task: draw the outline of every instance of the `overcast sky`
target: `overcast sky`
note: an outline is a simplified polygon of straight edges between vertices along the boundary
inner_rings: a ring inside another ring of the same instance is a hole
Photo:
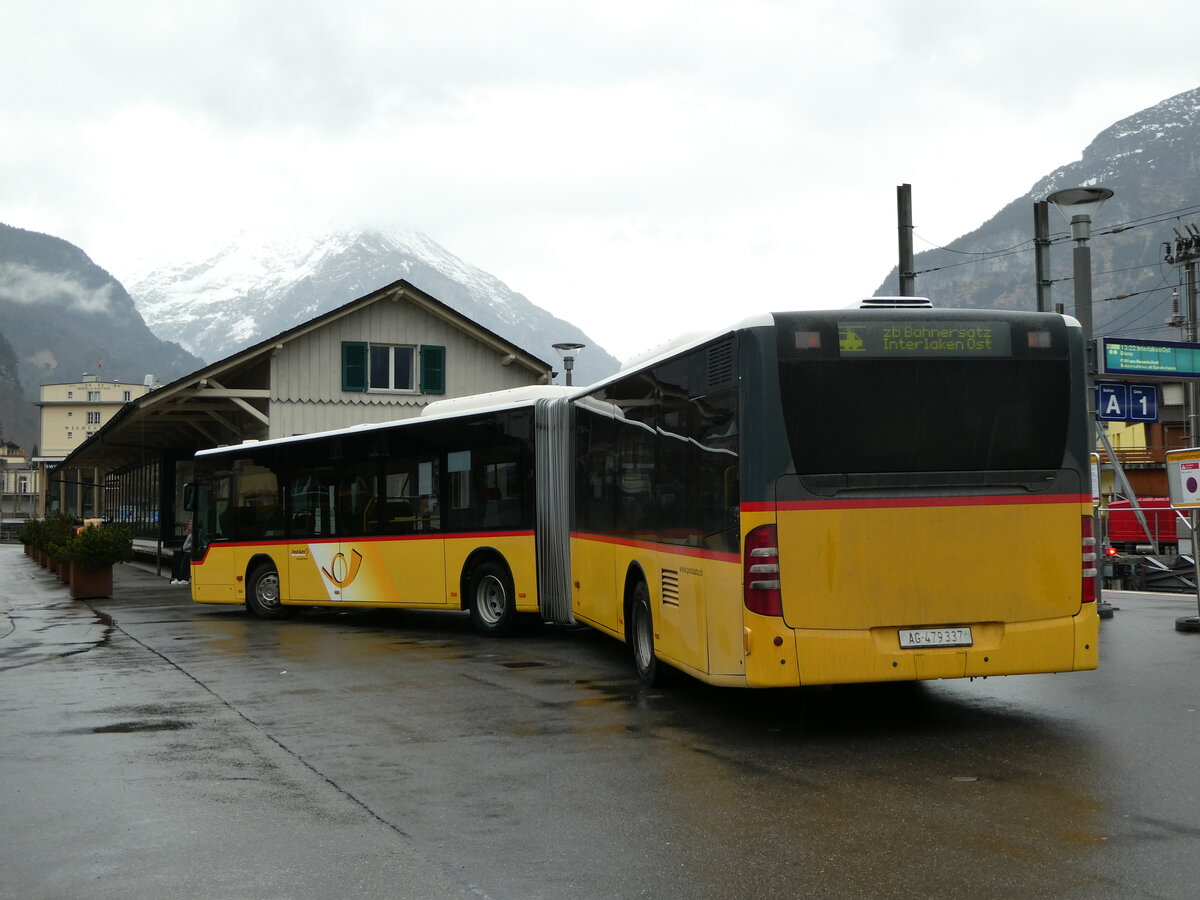
[[[724,325],[760,310],[847,305],[873,291],[896,261],[896,185],[912,183],[918,251],[973,229],[1051,170],[1079,158],[1088,141],[1115,121],[1200,84],[1193,4],[1033,0],[603,0],[283,0],[146,0],[0,0],[0,222],[67,238],[124,281],[142,258],[187,259],[243,228],[391,225],[419,230],[624,357],[685,331]]]

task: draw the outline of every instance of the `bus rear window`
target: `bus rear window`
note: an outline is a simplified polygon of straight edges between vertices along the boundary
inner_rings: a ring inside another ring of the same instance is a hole
[[[799,474],[973,472],[1058,469],[1063,463],[1070,401],[1071,372],[1067,360],[978,356],[971,358],[881,356],[875,357],[787,359],[780,363],[781,399],[794,466]]]

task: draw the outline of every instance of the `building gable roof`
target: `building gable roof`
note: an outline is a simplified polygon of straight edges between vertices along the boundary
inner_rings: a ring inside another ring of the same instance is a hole
[[[551,365],[475,322],[405,280],[401,279],[204,367],[129,402],[54,468],[95,467],[111,471],[164,451],[213,446],[235,440],[257,421],[262,428],[269,420],[264,408],[270,397],[270,358],[288,343],[380,301],[406,300],[488,346],[506,358],[538,375],[551,375]]]

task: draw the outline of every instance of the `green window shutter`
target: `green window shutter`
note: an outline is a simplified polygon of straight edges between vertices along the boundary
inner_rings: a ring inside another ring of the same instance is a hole
[[[445,394],[445,347],[439,346],[421,345],[420,350],[420,392],[428,394]]]
[[[368,387],[368,342],[342,341],[342,391],[350,391],[365,392]]]

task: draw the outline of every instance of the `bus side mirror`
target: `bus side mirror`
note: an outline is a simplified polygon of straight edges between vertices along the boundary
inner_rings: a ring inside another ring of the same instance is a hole
[[[193,483],[186,483],[183,487],[183,509],[190,512],[195,510],[197,489],[197,485]]]

